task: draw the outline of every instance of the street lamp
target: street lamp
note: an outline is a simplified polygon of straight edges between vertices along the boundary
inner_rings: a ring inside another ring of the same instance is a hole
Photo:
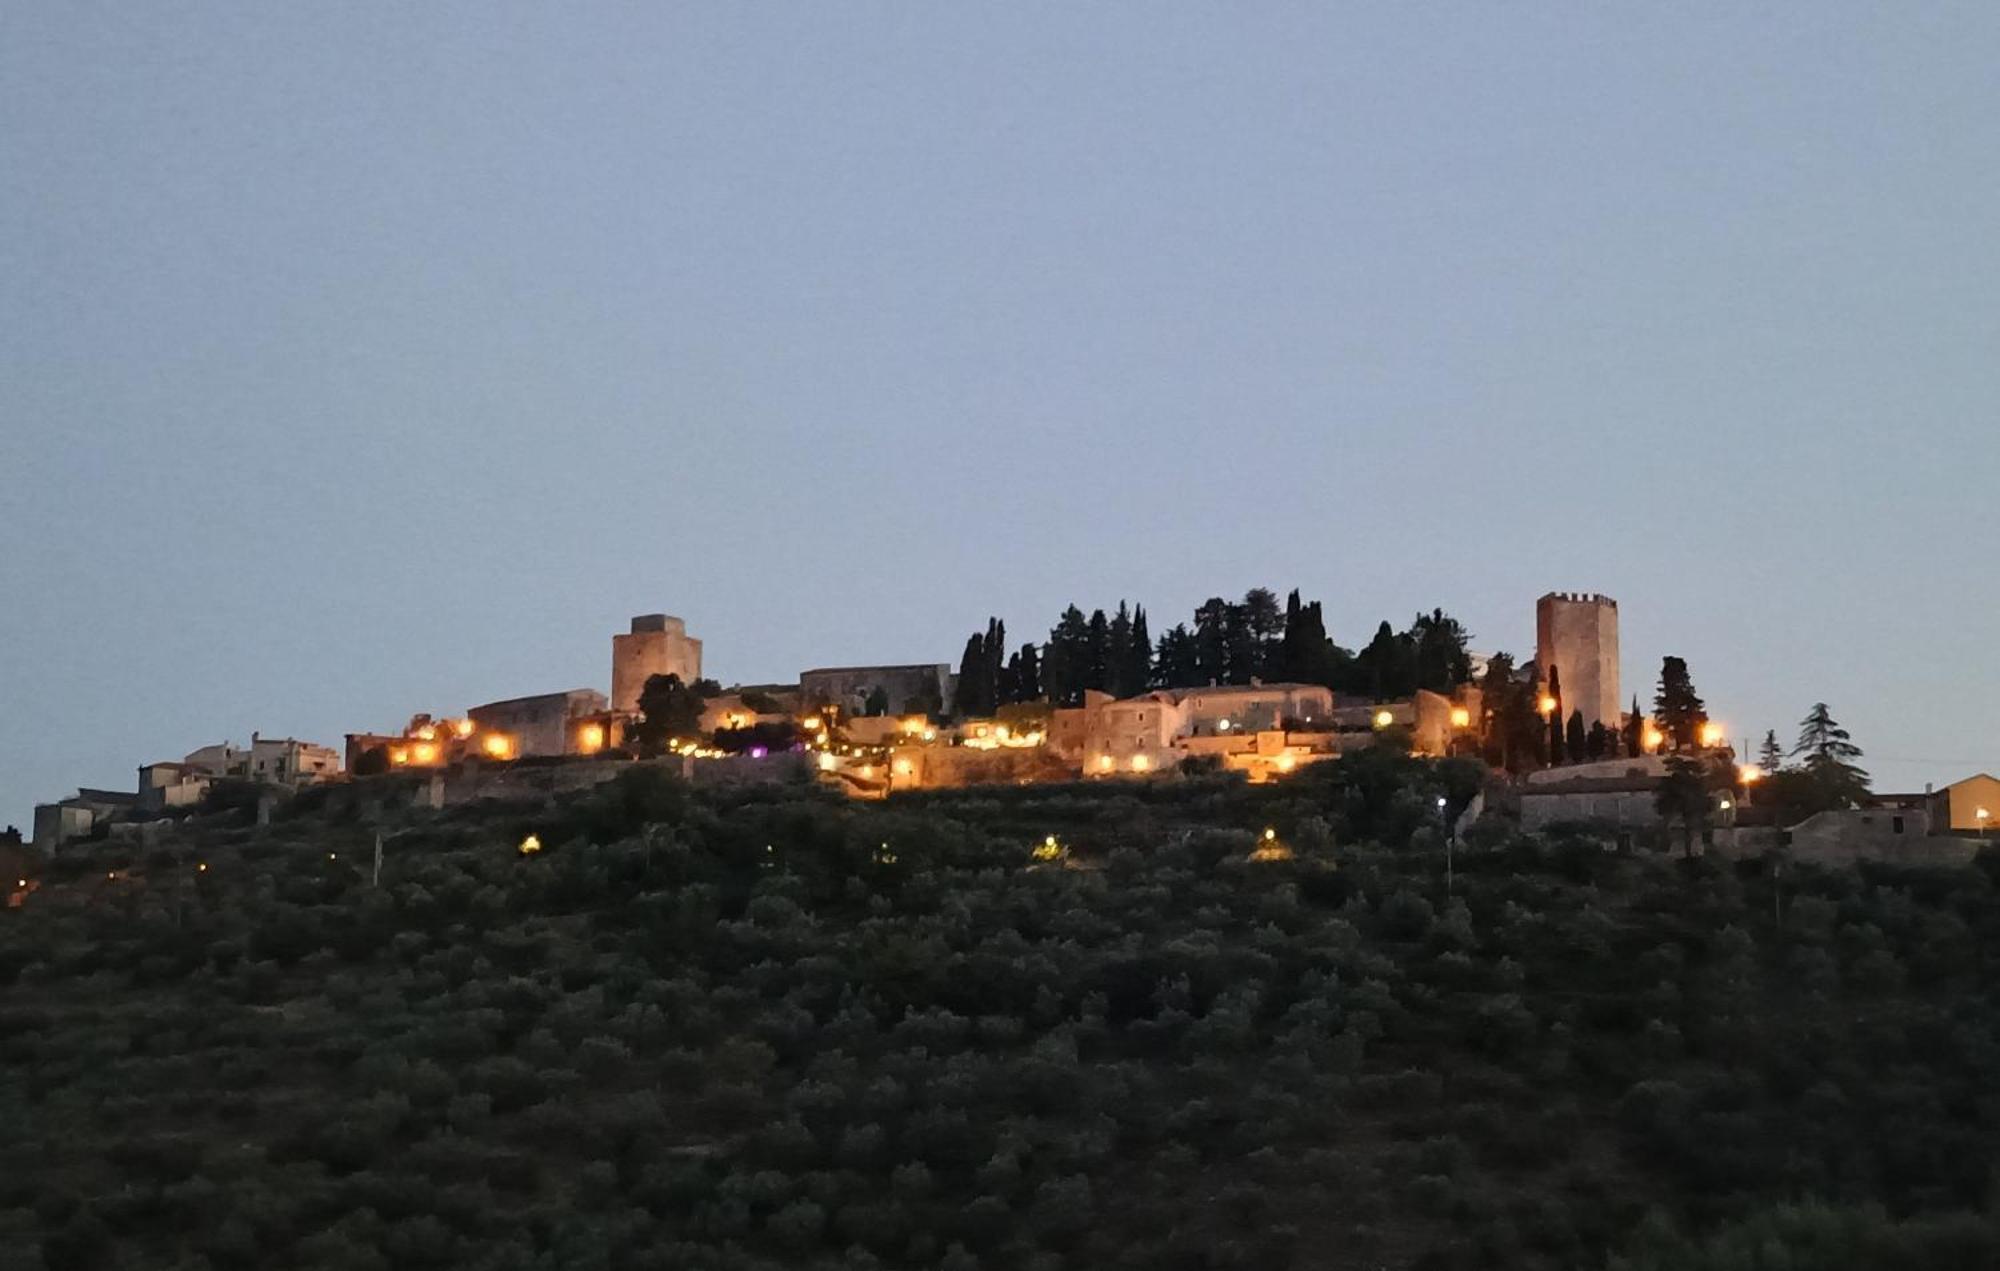
[[[1987,823],[1990,818],[1989,810],[1983,806],[1975,809],[1975,817],[1978,824],[1980,838],[1985,838]]]

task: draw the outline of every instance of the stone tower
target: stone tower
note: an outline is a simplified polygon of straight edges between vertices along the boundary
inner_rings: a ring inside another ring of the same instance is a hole
[[[701,641],[688,636],[683,619],[663,614],[634,616],[629,634],[613,635],[611,708],[618,711],[635,712],[646,681],[653,675],[677,674],[685,685],[701,678]]]
[[[1616,600],[1598,594],[1550,593],[1538,599],[1536,614],[1537,639],[1536,660],[1546,682],[1549,667],[1559,669],[1564,712],[1581,711],[1585,727],[1600,721],[1608,728],[1618,728],[1622,719],[1619,670],[1618,616]]]

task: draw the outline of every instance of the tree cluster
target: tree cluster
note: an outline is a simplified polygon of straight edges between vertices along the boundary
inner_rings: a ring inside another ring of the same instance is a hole
[[[1315,684],[1377,700],[1405,699],[1420,688],[1445,693],[1472,678],[1464,627],[1440,610],[1419,615],[1400,633],[1384,621],[1368,646],[1358,655],[1335,644],[1327,632],[1321,602],[1305,602],[1294,589],[1281,607],[1274,592],[1254,587],[1239,602],[1210,597],[1191,616],[1152,639],[1145,608],[1120,601],[1114,612],[1068,605],[1041,647],[1029,642],[1003,663],[1004,624],[990,618],[985,632],[970,636],[960,664],[959,714],[988,714],[999,705],[1044,699],[1058,706],[1077,706],[1090,690],[1128,698],[1148,690],[1248,684],[1253,680]]]

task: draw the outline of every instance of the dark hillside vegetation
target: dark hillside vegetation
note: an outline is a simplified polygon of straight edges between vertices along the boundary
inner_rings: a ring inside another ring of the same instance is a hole
[[[1966,870],[1812,869],[1613,853],[1586,839],[1484,833],[1457,851],[1448,895],[1441,825],[1477,788],[1477,771],[1362,755],[1259,789],[1221,780],[960,791],[860,806],[796,788],[697,793],[643,769],[559,808],[466,810],[388,835],[380,887],[371,885],[373,830],[304,815],[256,831],[213,820],[146,854],[68,860],[0,925],[0,1266],[35,1268],[1106,1268],[1984,1268],[2000,1265],[2000,897],[1992,854]]]

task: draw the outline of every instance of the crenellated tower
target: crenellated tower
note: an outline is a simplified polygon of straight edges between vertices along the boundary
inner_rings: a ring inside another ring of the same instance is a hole
[[[1581,711],[1585,727],[1600,721],[1608,728],[1618,728],[1621,718],[1617,601],[1599,594],[1552,592],[1538,599],[1536,613],[1536,660],[1546,679],[1548,667],[1559,667],[1565,710]]]

